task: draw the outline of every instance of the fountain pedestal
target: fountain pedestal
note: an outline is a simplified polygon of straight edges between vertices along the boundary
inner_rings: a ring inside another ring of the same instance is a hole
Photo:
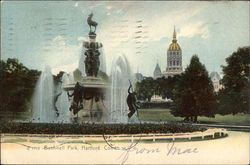
[[[83,107],[77,114],[73,116],[77,122],[85,121],[98,122],[104,121],[107,118],[108,112],[105,101],[106,96],[105,94],[109,89],[109,88],[108,84],[104,83],[101,78],[95,77],[84,77],[82,81],[77,83],[84,87],[83,96],[84,94],[83,102],[82,100]],[[74,84],[69,84],[63,87],[67,91],[73,91],[75,86],[75,82]]]
[[[87,50],[85,50],[84,54],[86,57],[84,62],[85,64],[85,71],[87,76],[83,78],[81,82],[77,82],[83,87],[82,94],[83,98],[81,102],[83,106],[83,108],[79,109],[80,106],[76,107],[78,112],[75,116],[75,120],[79,122],[84,121],[92,121],[90,122],[97,121],[104,121],[108,114],[107,109],[104,102],[105,97],[105,93],[107,93],[108,86],[101,78],[97,77],[99,69],[100,63],[99,56],[101,55],[98,49],[102,47],[102,44],[95,41],[96,37],[96,35],[94,32],[90,31],[89,36],[89,41],[87,42],[83,42],[83,47]],[[75,84],[69,84],[64,87],[65,91],[70,91],[75,90]]]

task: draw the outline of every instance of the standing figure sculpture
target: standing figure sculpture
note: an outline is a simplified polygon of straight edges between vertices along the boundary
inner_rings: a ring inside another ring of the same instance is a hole
[[[87,20],[88,24],[90,28],[90,34],[91,32],[95,33],[96,29],[96,27],[98,24],[98,23],[92,20],[93,14],[92,12],[88,17]],[[93,26],[95,28],[93,32],[91,28]]]
[[[74,115],[77,114],[79,110],[83,108],[83,106],[82,102],[84,97],[84,87],[82,86],[77,82],[74,88],[74,90],[72,94],[71,95],[67,92],[68,97],[72,97],[73,95],[73,102],[69,109],[71,112],[73,109],[73,113]]]
[[[92,76],[97,77],[97,76],[99,69],[100,63],[99,56],[100,54],[98,50],[87,50],[85,53],[86,59],[85,57],[85,61],[86,75],[88,76]]]
[[[136,92],[133,92],[133,89],[132,92],[130,91],[132,88],[131,82],[130,85],[128,89],[127,104],[129,108],[130,113],[129,111],[128,116],[130,119],[137,110],[137,114],[138,112],[138,108],[140,108],[138,104],[137,103]]]

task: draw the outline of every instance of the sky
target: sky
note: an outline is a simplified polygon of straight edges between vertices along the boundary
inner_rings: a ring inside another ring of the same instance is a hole
[[[249,2],[245,1],[238,1],[234,2],[230,1],[214,1],[212,2],[202,1],[120,1],[25,1],[21,2],[1,1],[1,59],[16,58],[29,68],[41,70],[47,65],[51,66],[53,74],[57,74],[60,70],[68,72],[75,70],[78,66],[82,48],[82,42],[88,41],[87,35],[89,31],[89,27],[86,20],[89,14],[93,12],[93,20],[98,22],[97,31],[97,41],[103,43],[103,51],[106,63],[107,73],[110,74],[112,62],[117,56],[125,55],[129,62],[133,72],[139,72],[146,76],[152,76],[157,62],[158,62],[163,72],[166,68],[167,62],[167,50],[172,41],[174,26],[176,27],[177,37],[178,42],[182,49],[183,61],[183,68],[185,69],[189,63],[192,55],[197,54],[201,61],[206,67],[209,72],[216,71],[221,75],[221,65],[226,65],[225,59],[240,47],[249,46]]]

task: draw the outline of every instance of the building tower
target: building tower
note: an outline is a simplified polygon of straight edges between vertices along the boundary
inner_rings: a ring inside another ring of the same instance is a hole
[[[157,62],[154,72],[154,79],[155,79],[159,78],[163,76],[159,65]]]
[[[210,74],[210,78],[212,82],[214,89],[215,92],[218,92],[222,87],[222,85],[220,81],[221,81],[221,79],[220,75],[216,72],[213,72]]]
[[[176,32],[174,27],[173,39],[172,42],[169,46],[167,53],[167,64],[166,73],[165,71],[164,76],[172,76],[178,74],[179,74],[183,71],[182,64],[182,52],[181,48],[177,42],[176,36]]]

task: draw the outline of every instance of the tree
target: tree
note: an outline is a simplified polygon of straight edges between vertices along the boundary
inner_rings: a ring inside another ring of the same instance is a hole
[[[6,62],[2,60],[0,62],[0,80],[1,78],[0,85],[0,110],[3,111],[11,111],[15,112],[20,111],[24,111],[28,109],[28,103],[29,103],[33,93],[34,88],[41,72],[40,72],[36,70],[31,70],[26,67],[16,59],[7,59],[7,61]]]
[[[151,98],[154,94],[155,89],[154,88],[154,81],[152,77],[145,77],[141,82],[137,82],[136,86],[137,98],[140,100],[146,100],[150,102],[151,100]]]
[[[222,81],[224,88],[220,91],[219,96],[219,109],[218,113],[223,114],[236,114],[241,112],[246,113],[250,113],[249,110],[249,102],[250,82],[250,78],[249,74],[250,70],[250,47],[242,47],[244,48],[240,48],[235,52],[227,58],[226,57],[227,66],[222,66],[223,71],[224,75]]]
[[[173,99],[174,95],[174,91],[176,90],[176,85],[178,82],[180,78],[179,74],[172,77],[172,76],[166,78],[164,77],[159,78],[155,80],[154,84],[155,88],[154,87],[155,91],[155,94],[162,96],[164,98],[166,98]]]
[[[204,65],[201,64],[199,60],[198,56],[194,55],[191,59],[189,66],[186,68],[185,72],[181,75],[180,80],[179,82],[178,80],[178,88],[176,88],[176,90],[174,94],[174,106],[172,112],[175,116],[185,117],[185,120],[190,121],[197,122],[197,117],[200,116],[214,117],[214,109],[216,104],[215,95],[213,91],[213,88],[212,83],[208,75],[208,73]]]

